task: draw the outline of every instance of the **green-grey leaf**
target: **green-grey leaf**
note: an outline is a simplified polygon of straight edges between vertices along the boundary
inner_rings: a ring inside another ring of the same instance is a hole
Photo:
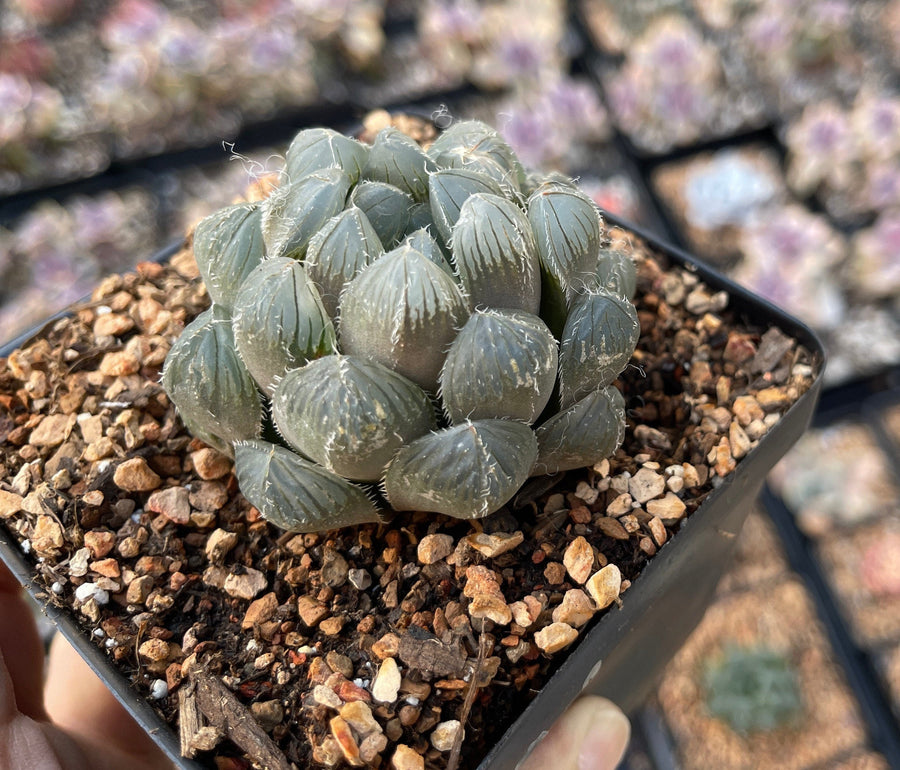
[[[445,242],[449,242],[453,227],[457,222],[462,206],[471,195],[478,193],[489,193],[503,197],[503,192],[498,183],[489,177],[477,172],[464,169],[446,169],[432,173],[429,180],[431,213],[438,233]]]
[[[453,276],[453,267],[445,256],[443,251],[437,242],[426,229],[419,229],[409,234],[404,240],[402,245],[406,245],[421,252],[430,260],[446,271],[449,275]]]
[[[508,184],[514,190],[520,189],[525,178],[525,172],[517,156],[510,146],[502,139],[497,131],[481,121],[458,121],[437,137],[428,150],[429,154],[439,166],[446,168],[469,168],[486,174],[493,177],[499,182]]]
[[[619,294],[632,300],[636,292],[637,276],[637,269],[634,259],[625,251],[613,249],[600,249],[597,265],[595,271],[597,282],[597,288],[604,288],[614,293]]]
[[[339,214],[332,218],[311,238],[307,250],[305,264],[309,276],[318,286],[323,303],[330,317],[336,318],[340,295],[346,283],[350,280],[363,268],[377,259],[385,250],[375,230],[362,210],[356,206],[351,205]]]
[[[453,258],[463,286],[473,307],[483,306],[501,308],[520,309],[536,315],[540,308],[540,264],[531,227],[523,211],[511,201],[495,195],[479,193],[469,197],[462,206],[451,240]]]
[[[226,309],[214,305],[189,324],[173,344],[167,356],[162,377],[162,384],[191,433],[211,446],[230,455],[235,441],[258,437],[261,428],[262,408],[256,385],[236,352],[232,328],[232,320]]]
[[[262,514],[268,521],[288,531],[301,532],[321,531],[379,521],[377,509],[363,490],[327,470],[307,461],[285,448],[259,440],[239,442],[235,447],[235,471],[241,492]]]
[[[438,165],[442,168],[454,168],[470,170],[484,175],[491,178],[498,183],[505,193],[515,196],[520,190],[520,182],[517,172],[505,167],[490,155],[471,151],[465,147],[442,153],[437,159]]]
[[[445,410],[453,423],[486,418],[510,418],[529,423],[534,422],[544,409],[553,391],[557,373],[557,343],[551,332],[538,316],[518,310],[489,310],[474,312],[452,344],[441,372],[441,396]]]
[[[620,392],[612,385],[591,392],[565,410],[554,415],[535,430],[539,449],[538,458],[530,475],[542,475],[589,466],[613,454],[624,438],[625,419],[624,400]]]
[[[417,142],[391,126],[378,132],[369,153],[368,160],[362,175],[364,179],[388,183],[408,193],[418,200],[424,200],[428,195],[428,175],[436,167]]]
[[[224,208],[204,218],[196,227],[193,238],[193,251],[200,272],[213,302],[227,309],[232,307],[235,294],[244,279],[264,257],[265,249],[261,227],[261,211],[258,203],[238,203]]]
[[[413,206],[413,198],[394,185],[373,181],[362,181],[353,190],[350,196],[350,203],[360,208],[368,218],[385,248],[393,248],[400,240],[405,232],[409,222],[410,212]]]
[[[416,203],[410,208],[410,214],[406,232],[407,236],[421,229],[436,233],[436,230],[431,212],[430,204],[426,201],[422,202]]]
[[[335,350],[336,340],[335,330],[316,289],[302,265],[291,258],[281,257],[264,260],[244,281],[236,297],[233,325],[236,346],[241,358],[262,390],[270,393],[276,381],[287,371]]]
[[[288,183],[299,180],[313,172],[328,168],[337,168],[344,171],[353,184],[360,178],[361,171],[367,162],[369,147],[355,140],[329,128],[310,128],[299,132],[292,141],[286,153],[286,164],[281,178]]]
[[[579,191],[578,188],[571,178],[557,171],[546,173],[532,171],[526,175],[525,181],[522,186],[522,193],[529,197],[542,187],[546,187],[555,186],[562,189]]]
[[[599,215],[593,202],[581,192],[552,183],[541,186],[528,199],[528,217],[533,230],[542,269],[542,315],[556,335],[560,333],[559,323],[564,315],[563,309],[571,298],[573,287],[582,287],[587,283],[594,270],[600,245],[601,232]]]
[[[446,350],[469,315],[469,307],[454,279],[421,252],[409,246],[400,246],[367,267],[348,283],[342,296],[339,323],[340,347],[344,353],[378,361],[400,373],[427,390],[435,390]]]
[[[563,408],[570,405],[591,391],[610,385],[629,362],[639,338],[640,328],[635,307],[628,299],[603,290],[599,290],[577,298],[566,321],[560,345],[560,394]]]
[[[316,171],[294,182],[280,186],[264,201],[262,209],[262,231],[269,257],[283,257],[303,258],[310,240],[330,218],[338,214],[344,207],[345,200],[351,185],[351,178],[340,168],[328,168]]]
[[[481,518],[497,510],[509,500],[527,479],[537,456],[537,443],[533,430],[523,423],[509,420],[478,420],[426,435],[401,449],[389,466],[384,483],[384,493],[395,510],[417,510],[438,512],[462,519]]]
[[[273,415],[278,430],[291,446],[332,472],[356,481],[375,481],[380,479],[388,463],[400,447],[433,429],[436,425],[433,404],[422,389],[401,375],[378,363],[341,355],[331,355],[312,361],[305,366],[288,372],[279,384],[272,399]]]

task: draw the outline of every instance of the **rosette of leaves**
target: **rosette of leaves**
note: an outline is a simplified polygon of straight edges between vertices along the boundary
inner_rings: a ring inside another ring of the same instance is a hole
[[[628,253],[606,249],[602,219],[594,203],[567,180],[526,173],[508,145],[484,123],[455,124],[427,150],[393,128],[382,131],[371,146],[324,128],[302,131],[291,144],[278,188],[263,202],[235,204],[205,219],[195,231],[194,252],[214,305],[171,346],[162,382],[194,435],[233,456],[240,489],[265,517],[288,530],[311,531],[379,520],[381,503],[392,509],[431,511],[461,518],[482,517],[502,507],[530,476],[589,466],[616,451],[624,432],[624,400],[613,384],[633,353],[640,332],[634,306],[635,266]]]
[[[729,646],[720,657],[709,662],[703,672],[703,680],[706,690],[708,708],[711,714],[723,720],[734,730],[743,735],[760,731],[770,731],[789,724],[801,714],[803,705],[797,674],[790,660],[778,652],[763,646],[748,648]]]

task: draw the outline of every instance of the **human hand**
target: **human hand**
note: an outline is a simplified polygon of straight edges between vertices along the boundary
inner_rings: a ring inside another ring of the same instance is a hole
[[[58,634],[51,647],[45,685],[43,647],[31,611],[24,598],[20,584],[0,561],[0,770],[23,768],[36,770],[172,770],[172,765],[144,731],[136,724],[101,681],[63,638]]]
[[[624,755],[630,736],[630,723],[622,711],[608,700],[595,696],[585,696],[578,699],[557,721],[528,757],[522,766],[521,770],[609,770],[615,770]]]

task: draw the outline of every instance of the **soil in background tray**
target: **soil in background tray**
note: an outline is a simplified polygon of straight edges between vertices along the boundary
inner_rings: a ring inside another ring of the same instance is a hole
[[[461,723],[465,725],[461,767],[474,767],[566,656],[565,652],[605,610],[629,599],[627,589],[646,563],[812,382],[818,361],[777,329],[748,328],[729,311],[725,294],[708,290],[690,270],[672,268],[624,230],[610,229],[610,242],[633,241],[639,265],[638,310],[642,333],[634,359],[619,381],[630,411],[625,444],[609,460],[562,477],[534,479],[506,508],[481,521],[467,522],[418,513],[397,515],[386,523],[305,536],[286,533],[266,523],[238,492],[230,461],[187,435],[159,383],[160,368],[174,336],[209,303],[188,247],[167,265],[143,263],[136,274],[108,277],[85,304],[0,362],[0,519],[32,559],[49,601],[71,609],[91,638],[178,731],[181,716],[183,751],[211,768],[216,757],[232,756],[233,766],[310,767],[411,759],[416,767],[445,768]],[[210,703],[222,699],[253,716],[236,729],[224,723]]]

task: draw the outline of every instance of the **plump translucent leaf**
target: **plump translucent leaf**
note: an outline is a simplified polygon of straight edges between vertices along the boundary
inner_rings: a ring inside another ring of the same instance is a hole
[[[549,474],[589,466],[613,454],[623,440],[625,425],[624,399],[619,391],[612,385],[591,392],[565,410],[558,413],[535,429],[539,450],[539,454],[531,475]]]
[[[193,251],[200,272],[213,302],[227,309],[232,307],[234,296],[245,277],[258,265],[266,253],[261,228],[261,211],[258,203],[238,203],[224,208],[206,217],[196,227],[193,238]]]
[[[411,207],[410,212],[409,221],[407,225],[406,235],[408,236],[421,229],[428,230],[432,237],[436,237],[437,233],[431,211],[430,202],[424,201],[415,204]]]
[[[449,345],[469,315],[469,307],[454,279],[421,252],[409,246],[401,246],[384,255],[349,282],[341,299],[339,322],[340,347],[344,353],[376,360],[402,374],[427,390],[436,390],[439,373]]]
[[[441,168],[453,168],[470,170],[491,178],[498,183],[505,193],[512,195],[520,193],[520,180],[516,171],[508,169],[490,155],[460,147],[450,151],[443,152],[436,161]]]
[[[408,193],[419,201],[424,200],[428,194],[428,176],[436,167],[417,142],[392,126],[378,132],[370,149],[367,163],[362,174],[364,179],[388,183]]]
[[[566,321],[560,345],[560,391],[562,406],[568,406],[588,393],[612,383],[627,364],[633,353],[639,337],[640,329],[635,307],[629,300],[606,291],[600,290],[577,298]]]
[[[466,423],[424,436],[401,449],[388,468],[384,483],[384,492],[391,506],[397,510],[433,511],[464,519],[483,517],[497,510],[509,500],[527,479],[537,456],[537,444],[533,430],[523,423],[509,420],[480,420]]]
[[[598,288],[604,288],[614,293],[619,294],[631,300],[636,293],[637,275],[637,269],[634,259],[626,251],[611,249],[601,249],[599,254],[595,273],[598,283]]]
[[[360,481],[375,481],[381,478],[386,466],[400,446],[413,440],[433,429],[436,425],[433,405],[423,390],[409,380],[378,363],[341,355],[331,355],[312,361],[301,368],[288,372],[279,384],[272,399],[273,415],[278,430],[288,443],[304,455],[343,477]]]
[[[547,173],[531,171],[526,174],[525,180],[522,185],[522,194],[529,197],[542,187],[552,185],[565,189],[575,190],[579,189],[571,178],[557,171]]]
[[[430,260],[439,266],[452,276],[454,275],[452,266],[445,256],[443,251],[437,242],[426,229],[420,229],[411,233],[404,239],[403,244],[408,246],[421,252]]]
[[[288,370],[300,366],[310,360],[333,352],[337,343],[334,327],[323,305],[316,288],[299,262],[289,257],[265,259],[245,280],[236,296],[233,325],[236,346],[241,358],[262,390],[270,393],[276,381]]]
[[[286,163],[282,176],[283,181],[289,183],[299,180],[313,172],[328,168],[336,168],[344,171],[353,184],[360,178],[361,171],[367,162],[369,147],[355,140],[328,128],[310,128],[299,132],[292,141],[286,153]]]
[[[345,200],[351,185],[350,177],[340,168],[328,168],[316,171],[294,182],[280,186],[262,203],[262,230],[268,256],[303,258],[310,240],[330,218],[338,214],[344,207]]]
[[[632,300],[636,291],[637,269],[634,261],[630,255],[624,251],[609,249],[600,249],[593,275],[587,277],[581,286],[573,287],[570,298],[570,304],[576,297],[601,290],[607,291]]]
[[[553,391],[557,373],[557,343],[551,332],[539,317],[519,310],[489,310],[474,312],[452,344],[441,372],[441,396],[445,410],[453,423],[486,418],[510,418],[529,423],[534,422],[544,409]]]
[[[445,169],[433,173],[429,178],[431,214],[439,235],[445,243],[449,242],[453,227],[458,220],[461,207],[470,196],[477,193],[489,193],[503,197],[503,192],[499,184],[489,177],[474,171],[463,169]]]
[[[593,274],[600,245],[601,232],[599,215],[593,202],[581,192],[563,185],[545,184],[536,190],[528,200],[528,218],[532,227],[542,268],[542,306],[541,315],[556,334],[560,333],[561,322],[565,317],[565,309],[574,287],[583,287]]]
[[[525,214],[517,205],[506,199],[495,195],[479,193],[469,197],[462,206],[451,240],[453,258],[463,286],[473,307],[485,306],[489,307],[519,309],[534,314],[539,312],[541,287],[540,264],[531,227]]]
[[[379,521],[377,509],[363,489],[277,445],[258,440],[239,442],[235,447],[235,471],[241,491],[248,501],[256,507],[268,521],[288,531],[301,532],[321,531]]]
[[[362,210],[353,204],[328,221],[310,240],[306,254],[305,263],[308,274],[318,287],[324,305],[331,319],[336,317],[340,295],[346,283],[362,269],[380,256],[385,250],[375,230]]]
[[[484,173],[514,190],[519,190],[525,178],[525,172],[513,149],[503,140],[495,129],[480,121],[471,120],[454,123],[433,142],[428,153],[441,168],[466,168]]]
[[[163,386],[176,407],[184,423],[192,434],[219,450],[231,455],[233,442],[257,437],[261,428],[262,408],[256,385],[237,353],[232,332],[232,319],[225,309],[214,305],[189,324],[173,344],[167,356],[162,377]]]
[[[385,248],[393,248],[399,242],[406,230],[409,222],[410,212],[414,204],[410,195],[390,184],[373,181],[362,181],[354,188],[350,197],[350,203],[358,207],[365,213]]]

